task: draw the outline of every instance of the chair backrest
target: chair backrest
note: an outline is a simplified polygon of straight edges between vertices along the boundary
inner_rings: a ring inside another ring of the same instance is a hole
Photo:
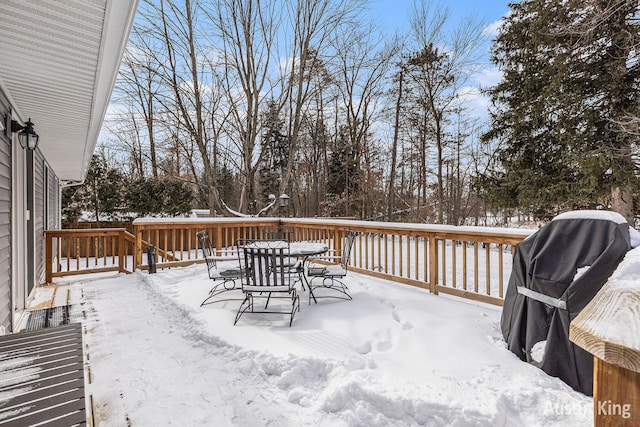
[[[349,262],[351,250],[356,237],[357,233],[353,231],[348,231],[344,238],[342,252],[341,262],[341,266],[346,270],[347,270]]]
[[[197,233],[198,242],[205,260],[206,261],[210,276],[211,278],[211,273],[217,266],[215,258],[212,256],[214,255],[213,250],[207,230],[202,230]]]
[[[288,291],[293,287],[292,273],[292,269],[276,268],[284,264],[289,254],[289,246],[281,241],[276,245],[270,246],[268,241],[245,241],[247,240],[238,243],[238,249],[241,267],[241,277],[243,288],[249,288],[254,291],[258,290],[268,292]]]
[[[207,230],[202,230],[197,233],[197,238],[204,257],[209,257],[213,255],[213,251],[208,232]]]
[[[294,228],[290,226],[279,226],[277,227],[266,227],[262,228],[262,234],[264,239],[271,240],[283,240],[289,242],[294,241],[295,234],[294,233]]]

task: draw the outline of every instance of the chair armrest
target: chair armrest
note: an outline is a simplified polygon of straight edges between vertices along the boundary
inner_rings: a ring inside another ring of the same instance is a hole
[[[310,261],[312,262],[316,260],[325,261],[330,261],[341,260],[342,257],[340,256],[325,256],[322,255],[318,256],[310,257],[309,260]]]
[[[309,261],[319,260],[330,261],[341,260],[342,256],[341,251],[335,250],[336,249],[332,249],[322,254],[316,255],[309,257]]]

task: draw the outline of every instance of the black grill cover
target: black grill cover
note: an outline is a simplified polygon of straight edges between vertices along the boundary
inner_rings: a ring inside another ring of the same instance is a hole
[[[598,292],[630,249],[629,226],[620,215],[610,212],[610,216],[600,214],[597,218],[586,218],[583,213],[576,215],[571,213],[560,215],[516,246],[512,271],[505,297],[501,321],[501,329],[509,349],[520,358],[540,368],[550,375],[560,378],[574,389],[588,395],[593,395],[593,356],[569,340],[569,324]],[[545,341],[546,345],[543,356],[532,350],[536,344]],[[581,275],[575,275],[581,267],[590,267]],[[621,222],[609,219],[619,217]]]

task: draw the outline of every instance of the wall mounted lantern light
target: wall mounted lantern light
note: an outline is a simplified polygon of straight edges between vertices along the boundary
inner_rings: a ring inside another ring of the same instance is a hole
[[[33,124],[30,119],[23,125],[25,126],[20,125],[14,120],[11,121],[11,130],[13,133],[18,132],[18,137],[20,144],[23,149],[35,150],[38,144],[39,136],[33,129]]]

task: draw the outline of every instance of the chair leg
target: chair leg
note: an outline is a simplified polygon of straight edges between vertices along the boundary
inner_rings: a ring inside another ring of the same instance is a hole
[[[298,280],[301,284],[302,288],[303,291],[307,291],[306,290],[305,284],[306,280],[304,273],[304,263],[303,266],[297,268]]]
[[[227,298],[212,300],[215,297],[225,292],[242,289],[236,285],[236,279],[226,279],[222,282],[216,284],[210,289],[209,294],[201,304],[201,307],[205,305],[212,304],[220,302],[241,300],[243,298]]]
[[[244,300],[243,301],[238,309],[234,323],[234,327],[236,325],[240,317],[249,309],[253,310],[253,299],[251,293],[247,293]]]
[[[265,311],[268,307],[268,305],[270,301],[271,296],[271,292],[269,292],[267,298],[267,300],[265,306]]]
[[[289,326],[291,327],[294,316],[297,308],[297,311],[300,312],[300,306],[299,297],[295,291],[295,289],[293,290],[292,301],[292,309],[290,317],[290,322]]]
[[[334,277],[325,277],[319,276],[312,278],[309,284],[310,294],[310,298],[312,295],[314,300],[317,304],[316,296],[313,292],[313,290],[318,288],[325,289],[332,291],[336,291],[337,295],[326,295],[317,296],[317,298],[332,298],[348,300],[352,300],[352,298],[348,292],[348,287],[341,281]],[[322,284],[314,287],[313,284],[313,280],[318,278],[322,278]]]

